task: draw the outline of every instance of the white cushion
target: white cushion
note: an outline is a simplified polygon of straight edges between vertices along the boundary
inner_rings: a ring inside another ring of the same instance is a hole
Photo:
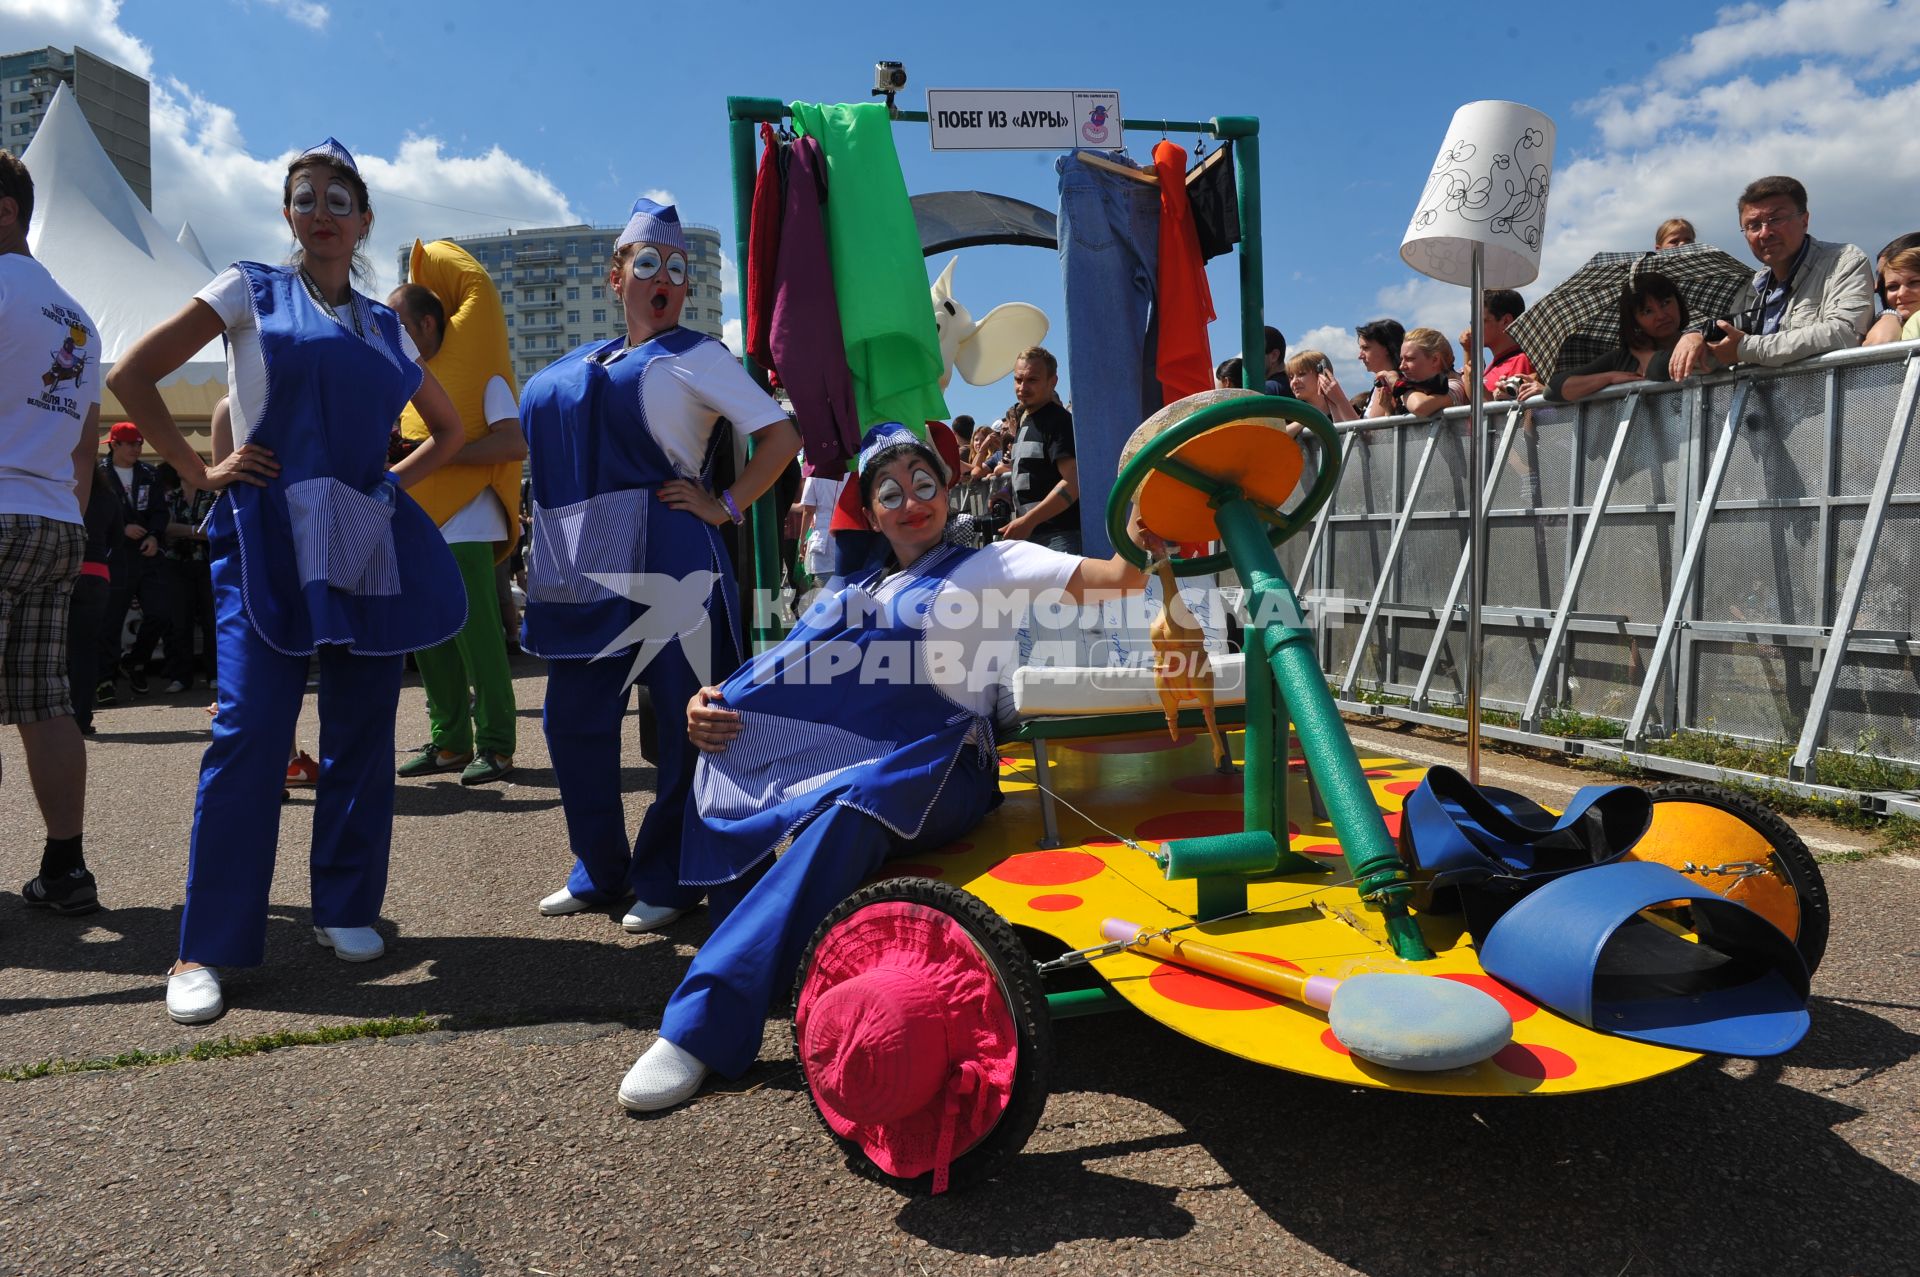
[[[1013,672],[1013,699],[1016,716],[1023,718],[1060,715],[1085,715],[1162,710],[1151,665],[1124,667],[1021,667]],[[1213,655],[1215,705],[1241,705],[1245,698],[1245,673],[1243,653]]]

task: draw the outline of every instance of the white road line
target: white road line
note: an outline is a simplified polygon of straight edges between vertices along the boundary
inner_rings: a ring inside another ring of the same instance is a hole
[[[1909,856],[1895,854],[1884,857],[1884,863],[1886,863],[1913,870],[1920,870],[1920,859]]]

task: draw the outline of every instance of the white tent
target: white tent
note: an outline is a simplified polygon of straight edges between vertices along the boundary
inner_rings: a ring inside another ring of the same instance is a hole
[[[178,310],[213,277],[210,265],[162,228],[119,174],[91,130],[70,90],[60,85],[33,141],[22,158],[33,178],[36,200],[29,233],[30,250],[91,315],[102,337],[102,365],[111,366],[141,335]],[[215,340],[163,384],[202,387],[215,401],[224,391],[226,367],[221,344]]]
[[[176,241],[210,272],[214,272],[214,268],[189,221],[183,221]]]

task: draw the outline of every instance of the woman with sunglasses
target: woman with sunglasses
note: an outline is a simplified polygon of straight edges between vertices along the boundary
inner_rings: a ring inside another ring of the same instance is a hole
[[[439,643],[461,627],[466,604],[456,565],[429,517],[401,491],[453,457],[463,442],[458,416],[391,310],[354,290],[352,276],[368,274],[359,250],[374,223],[368,193],[351,154],[332,138],[294,158],[283,182],[283,211],[296,243],[287,266],[240,262],[219,275],[177,314],[144,336],[115,366],[108,383],[151,445],[196,487],[222,493],[208,521],[220,699],[196,801],[179,955],[167,985],[167,1013],[180,1024],[210,1021],[225,1009],[218,968],[258,965],[263,959],[285,766],[312,659],[318,656],[321,761],[314,810],[310,865],[314,938],[347,962],[378,958],[385,945],[375,926],[385,892],[393,812],[395,718],[405,652]],[[160,381],[222,335],[226,341],[233,450],[210,466],[186,443],[157,389]],[[430,440],[389,471],[386,447],[391,424],[410,400],[429,424]]]
[[[1018,630],[1034,604],[1140,591],[1147,575],[1121,557],[1089,559],[1016,540],[970,549],[949,538],[948,469],[932,446],[899,424],[872,427],[863,441],[856,488],[866,523],[885,543],[884,561],[817,602],[784,640],[716,686],[700,687],[687,705],[687,735],[701,753],[685,828],[688,871],[710,881],[714,929],[665,1007],[659,1034],[619,1087],[618,1100],[632,1112],[665,1109],[692,1097],[710,1070],[737,1077],[756,1059],[769,1005],[791,986],[807,940],[831,908],[890,857],[937,849],[968,831],[1000,802],[993,721],[1003,692],[999,675],[1018,662]],[[1134,517],[1130,535],[1153,554],[1166,550]]]
[[[567,822],[574,864],[565,885],[538,903],[541,914],[555,916],[628,904],[622,926],[637,934],[669,924],[697,902],[713,879],[682,873],[682,821],[695,763],[680,713],[699,687],[730,675],[744,654],[731,557],[718,533],[772,486],[799,449],[800,438],[787,416],[719,342],[678,324],[688,293],[688,246],[676,209],[642,197],[617,240],[608,280],[625,313],[625,335],[574,350],[531,378],[522,399],[522,421],[530,453],[533,532],[521,646],[549,662],[543,726]],[[635,680],[644,681],[660,724],[655,797],[631,840],[622,803],[620,726]],[[709,487],[724,417],[739,455],[754,449],[729,488]]]

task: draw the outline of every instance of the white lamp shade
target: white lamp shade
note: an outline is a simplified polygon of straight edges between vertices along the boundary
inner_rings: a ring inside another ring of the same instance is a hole
[[[1512,102],[1489,100],[1465,104],[1456,111],[1401,245],[1401,256],[1410,267],[1432,278],[1463,286],[1470,284],[1471,247],[1484,245],[1485,286],[1489,288],[1515,288],[1532,282],[1538,275],[1556,130],[1550,118],[1535,109]]]

